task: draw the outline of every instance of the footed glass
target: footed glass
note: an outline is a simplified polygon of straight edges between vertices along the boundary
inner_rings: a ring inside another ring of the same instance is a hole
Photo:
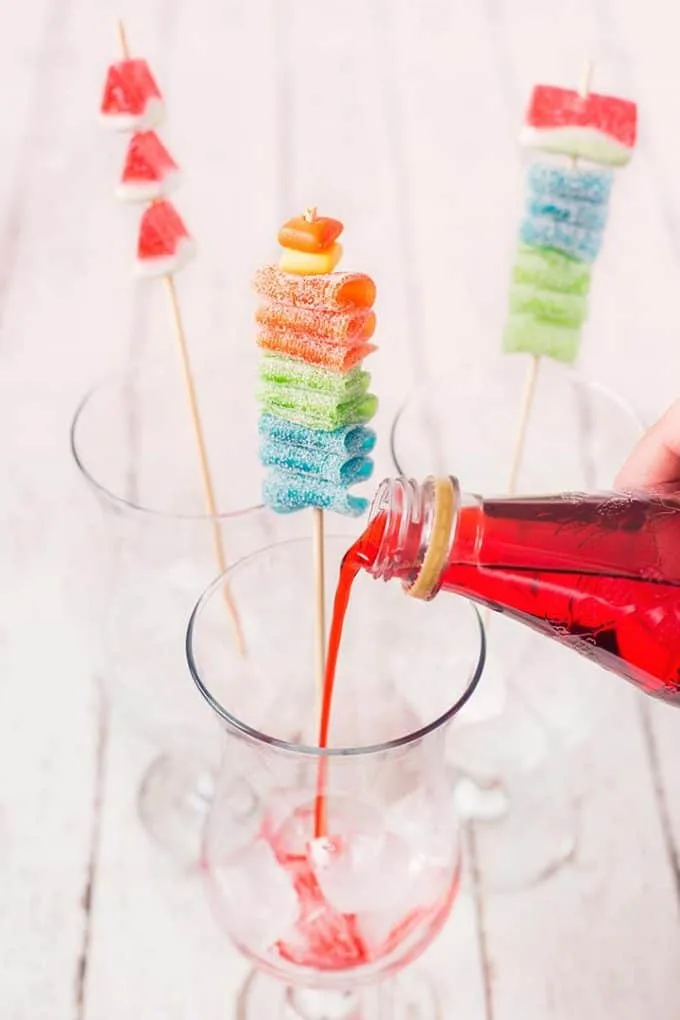
[[[310,540],[275,544],[239,562],[207,590],[193,612],[187,634],[187,659],[198,689],[224,730],[224,756],[205,833],[203,865],[214,914],[237,948],[256,965],[241,995],[240,1018],[388,1020],[407,1016],[415,1019],[442,1015],[433,984],[415,970],[406,969],[442,930],[457,895],[461,866],[459,827],[444,760],[446,729],[474,692],[484,666],[485,642],[480,616],[472,605],[461,600],[444,609],[405,598],[399,589],[358,578],[350,605],[336,679],[329,748],[321,750],[315,740],[319,699],[314,679],[314,595]],[[226,579],[242,611],[248,655],[236,656],[221,626],[221,590]],[[329,606],[347,539],[331,538],[326,543]],[[317,832],[314,821],[319,770],[325,762],[326,828]]]

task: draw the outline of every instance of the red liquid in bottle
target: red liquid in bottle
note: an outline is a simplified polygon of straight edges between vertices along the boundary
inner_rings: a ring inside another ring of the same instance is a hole
[[[460,593],[495,608],[582,653],[606,669],[616,672],[649,694],[680,704],[680,498],[655,496],[576,496],[493,500],[461,508],[452,551],[441,579],[441,589]]]

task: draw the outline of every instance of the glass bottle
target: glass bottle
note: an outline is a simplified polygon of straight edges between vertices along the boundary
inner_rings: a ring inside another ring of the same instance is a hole
[[[493,498],[462,493],[456,478],[446,477],[417,482],[402,477],[383,481],[374,499],[366,530],[354,547],[354,555],[375,579],[399,578],[410,596],[429,600],[442,591],[457,593],[505,614],[568,646],[623,677],[648,694],[680,705],[680,493],[571,493]]]

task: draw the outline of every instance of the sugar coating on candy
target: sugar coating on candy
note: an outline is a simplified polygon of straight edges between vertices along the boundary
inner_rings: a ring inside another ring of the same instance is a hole
[[[554,164],[537,161],[530,164],[527,174],[528,189],[536,196],[545,196],[556,199],[569,199],[606,205],[609,200],[614,176],[612,170],[598,170],[579,167],[562,167]]]
[[[286,222],[281,228],[278,235],[278,242],[282,247],[305,252],[318,252],[328,248],[341,236],[343,229],[343,225],[340,221],[327,217],[315,217],[310,219],[305,216],[298,216]]]
[[[338,272],[313,276],[298,276],[280,271],[276,266],[268,266],[257,271],[254,280],[255,289],[259,296],[266,300],[310,308],[323,308],[330,310],[354,311],[372,307],[375,301],[376,293],[375,283],[366,275],[361,273]]]
[[[629,100],[593,93],[583,96],[574,90],[537,84],[533,91],[525,123],[520,133],[520,140],[525,146],[587,159],[607,165],[624,165],[630,160],[636,140],[637,122],[637,105]]]
[[[164,117],[164,108],[161,93],[146,61],[142,59],[128,59],[112,64],[108,70],[100,110],[101,120],[118,130],[129,131],[150,129],[158,125]]]
[[[587,315],[587,298],[583,295],[564,293],[553,290],[547,290],[524,284],[513,284],[510,291],[510,311],[516,313],[528,313],[541,320],[555,324],[577,328],[581,326]]]
[[[362,394],[339,403],[322,394],[312,392],[308,393],[272,387],[266,391],[261,391],[258,395],[263,411],[310,428],[330,431],[356,424],[365,424],[374,417],[378,406],[377,397],[371,394]]]
[[[154,131],[134,133],[129,142],[120,181],[116,188],[117,197],[127,201],[152,201],[173,190],[178,184],[180,179],[179,168]]]
[[[336,512],[344,516],[357,517],[365,513],[368,507],[367,498],[352,496],[343,486],[307,475],[295,474],[283,469],[271,468],[267,473],[263,483],[263,502],[274,511],[281,514],[292,513],[310,507]]]
[[[579,329],[542,321],[531,315],[511,314],[507,322],[503,338],[503,350],[507,353],[526,353],[541,357],[545,356],[567,363],[572,363],[578,355],[581,334]]]
[[[349,347],[311,338],[301,334],[280,331],[269,327],[261,326],[257,335],[257,343],[262,349],[290,357],[340,373],[348,373],[376,349],[375,345],[368,343],[361,343]]]
[[[359,367],[344,375],[327,370],[295,359],[274,355],[265,354],[260,362],[259,371],[260,380],[266,384],[273,384],[286,389],[294,389],[311,390],[327,396],[332,400],[340,401],[366,392],[370,383],[371,375]]]
[[[513,281],[518,284],[533,285],[537,288],[573,294],[586,295],[590,289],[591,269],[588,264],[552,249],[531,246],[519,244],[516,254],[512,274]]]
[[[579,200],[552,198],[548,196],[538,196],[530,194],[527,199],[526,209],[529,216],[538,218],[545,217],[560,223],[569,224],[575,227],[589,230],[602,231],[605,225],[607,216],[607,206]]]
[[[325,450],[311,450],[267,440],[260,446],[260,460],[264,467],[278,467],[295,473],[312,475],[331,483],[347,487],[368,480],[373,472],[373,462],[370,458],[361,456],[349,458],[341,454]]]
[[[376,444],[377,437],[374,430],[365,426],[351,426],[331,431],[317,430],[264,413],[259,419],[258,430],[261,437],[275,442],[299,447],[313,451],[323,451],[346,457],[366,456],[371,453]]]
[[[522,222],[520,229],[520,238],[524,244],[555,249],[588,263],[593,262],[600,250],[602,239],[602,231],[576,227],[568,223],[559,222],[548,216],[540,216],[526,215]]]
[[[266,302],[259,305],[256,311],[256,322],[282,330],[289,330],[332,341],[345,343],[367,341],[373,336],[376,324],[376,314],[368,308],[348,313],[318,308],[308,308],[271,302]]]
[[[163,200],[154,203],[145,210],[140,223],[138,242],[136,268],[139,275],[150,277],[169,275],[181,269],[195,255],[195,245],[177,211],[170,202]]]

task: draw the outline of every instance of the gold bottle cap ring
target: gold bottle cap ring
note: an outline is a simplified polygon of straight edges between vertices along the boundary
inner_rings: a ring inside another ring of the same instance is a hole
[[[434,479],[434,508],[432,530],[429,543],[419,572],[411,586],[406,588],[407,595],[426,601],[431,596],[437,585],[449,554],[451,530],[455,513],[456,496],[454,485],[449,477]]]

